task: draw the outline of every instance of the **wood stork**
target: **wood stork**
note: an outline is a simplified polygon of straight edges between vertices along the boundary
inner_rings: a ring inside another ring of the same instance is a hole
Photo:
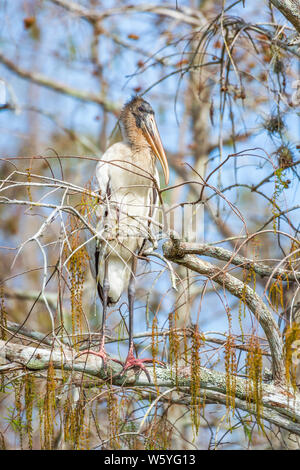
[[[166,185],[169,181],[169,167],[155,120],[154,112],[150,104],[139,96],[135,96],[124,107],[120,116],[120,127],[123,140],[110,146],[103,155],[96,167],[96,179],[98,180],[99,190],[103,203],[99,206],[97,231],[100,235],[94,247],[94,252],[90,254],[92,272],[96,279],[98,291],[103,307],[100,350],[97,352],[89,350],[84,352],[100,356],[106,366],[107,356],[105,350],[105,325],[108,307],[117,303],[125,289],[128,293],[129,321],[129,345],[128,354],[123,371],[132,368],[140,368],[149,376],[143,363],[152,362],[154,359],[138,359],[133,352],[133,324],[135,285],[135,278],[137,259],[144,247],[146,239],[149,239],[149,230],[157,195],[156,188],[160,188],[158,172],[155,166],[156,158],[160,161],[163,171]]]

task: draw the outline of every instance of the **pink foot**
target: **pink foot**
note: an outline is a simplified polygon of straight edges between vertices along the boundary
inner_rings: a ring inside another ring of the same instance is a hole
[[[85,354],[89,354],[94,355],[101,358],[103,361],[103,366],[106,370],[107,366],[107,361],[109,356],[107,354],[105,350],[105,338],[103,337],[101,341],[100,347],[99,351],[87,350],[85,350],[79,353],[76,357],[77,358]],[[109,359],[120,364],[122,364],[121,362],[115,359],[111,359],[111,358]]]
[[[126,361],[124,365],[122,374],[123,374],[128,370],[132,368],[136,368],[141,370],[145,372],[146,375],[149,382],[151,382],[150,374],[149,373],[144,364],[148,363],[152,363],[153,364],[154,362],[164,366],[165,365],[161,362],[154,359],[140,359],[135,357],[133,353],[133,345],[131,345],[128,354]]]

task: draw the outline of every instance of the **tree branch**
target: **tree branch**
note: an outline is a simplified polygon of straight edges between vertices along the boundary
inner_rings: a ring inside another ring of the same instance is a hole
[[[47,335],[35,330],[30,330],[21,324],[9,321],[8,321],[5,329],[2,327],[3,329],[31,339],[50,346],[53,344],[53,336],[50,334]],[[226,337],[224,340],[205,332],[201,332],[201,335],[205,343],[210,343],[217,344],[222,346],[226,345],[228,336],[225,334],[222,335]],[[83,342],[79,350],[86,350],[91,345],[93,345],[93,341],[95,338],[95,345],[99,343],[99,333],[90,332],[87,336],[86,344]],[[194,329],[190,328],[173,328],[172,332],[183,338],[188,337],[192,337],[194,333]],[[105,344],[114,343],[127,342],[130,336],[112,337],[106,334],[105,339]],[[152,331],[146,331],[134,334],[132,339],[152,338],[153,334]],[[241,342],[234,345],[235,348],[242,351],[251,351],[251,347]],[[154,334],[157,338],[161,337],[165,338],[171,334],[171,330],[166,330],[162,331],[158,331]],[[59,338],[62,342],[70,346],[72,342],[68,342],[68,337],[65,339]],[[266,351],[262,351],[261,355],[270,357],[270,353]]]
[[[227,289],[234,296],[244,301],[255,316],[263,329],[269,344],[272,358],[273,375],[276,382],[284,382],[285,374],[285,367],[283,357],[283,344],[280,332],[273,316],[259,296],[248,286],[233,276],[220,270],[220,268],[202,260],[194,255],[183,255],[178,249],[178,240],[167,241],[163,246],[164,256],[175,263],[182,265],[216,282]]]
[[[292,23],[296,30],[300,33],[300,0],[271,0],[271,2],[286,18],[290,23]]]
[[[29,80],[39,85],[53,90],[57,92],[71,96],[79,100],[89,102],[93,102],[100,105],[107,111],[115,113],[118,113],[120,109],[115,103],[106,100],[105,97],[100,94],[94,94],[70,87],[64,84],[51,79],[42,74],[29,71],[25,70],[18,66],[12,61],[5,57],[1,51],[0,53],[0,62],[13,72],[24,79]]]
[[[115,15],[121,15],[127,13],[151,13],[172,18],[178,21],[195,26],[202,26],[206,22],[202,14],[199,10],[184,6],[176,7],[175,4],[162,4],[164,5],[146,3],[137,5],[126,5],[114,8],[108,8],[103,11],[99,11],[95,9],[88,9],[77,3],[69,0],[49,0],[52,2],[62,7],[91,22],[100,21],[108,17]]]
[[[223,248],[203,243],[190,243],[181,241],[177,243],[178,254],[182,255],[191,254],[202,255],[229,262],[234,265],[247,269],[253,269],[258,274],[263,277],[272,275],[273,278],[277,278],[277,276],[283,276],[283,280],[295,281],[300,279],[300,272],[297,271],[293,272],[289,272],[284,269],[278,269],[274,270],[274,268],[263,264],[261,262],[252,260]]]
[[[12,367],[16,367],[16,362],[29,370],[36,371],[47,369],[52,362],[54,369],[79,372],[108,381],[116,386],[155,387],[178,387],[178,391],[185,393],[185,402],[188,403],[186,396],[189,392],[192,382],[189,367],[180,367],[177,371],[169,366],[165,368],[156,366],[147,368],[150,376],[150,384],[143,371],[138,377],[133,371],[128,371],[125,376],[120,376],[122,366],[108,359],[107,369],[104,368],[102,359],[91,356],[82,356],[76,357],[76,352],[66,347],[63,351],[56,349],[51,350],[21,345],[10,342],[0,341],[0,357],[9,361],[13,362]],[[264,419],[293,433],[300,435],[300,397],[283,388],[273,385],[262,383],[262,407],[260,419]],[[200,395],[203,399],[207,398],[210,402],[226,404],[227,380],[225,373],[201,367],[200,374]],[[249,397],[247,393],[249,389],[249,382],[236,376],[236,407],[256,415],[256,408],[254,403],[249,404]]]

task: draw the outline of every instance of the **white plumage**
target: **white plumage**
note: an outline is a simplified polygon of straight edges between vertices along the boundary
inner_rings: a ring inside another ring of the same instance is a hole
[[[143,159],[146,163],[147,171],[139,167],[140,159],[139,151],[133,154],[130,146],[124,142],[113,144],[103,155],[96,168],[96,176],[98,183],[101,197],[106,200],[106,204],[99,207],[96,215],[100,218],[96,229],[105,240],[102,242],[100,237],[98,242],[99,252],[98,281],[102,287],[104,278],[104,255],[108,259],[108,282],[109,286],[108,297],[108,304],[117,303],[121,295],[128,287],[132,266],[133,253],[137,254],[143,245],[145,239],[149,238],[149,233],[151,220],[154,216],[154,208],[156,196],[156,191],[153,177],[155,178],[156,186],[159,187],[159,178],[152,153],[150,148],[143,152]]]
[[[152,227],[159,184],[159,178],[155,163],[157,157],[161,163],[167,185],[169,178],[169,170],[168,165],[154,117],[154,113],[149,103],[139,97],[135,97],[124,107],[120,117],[120,125],[123,141],[113,144],[103,155],[96,168],[96,175],[101,202],[97,208],[96,214],[98,219],[97,228],[98,237],[88,244],[88,248],[92,272],[96,280],[98,292],[103,306],[103,314],[101,332],[102,339],[99,352],[91,351],[84,351],[101,357],[105,365],[107,356],[104,349],[105,337],[104,330],[106,318],[107,307],[118,302],[123,292],[128,290],[129,326],[129,351],[124,367],[124,371],[133,366],[142,369],[148,374],[143,363],[154,361],[150,359],[139,359],[133,355],[133,306],[135,291],[135,277],[137,258],[142,251],[146,240],[150,238],[149,233]]]

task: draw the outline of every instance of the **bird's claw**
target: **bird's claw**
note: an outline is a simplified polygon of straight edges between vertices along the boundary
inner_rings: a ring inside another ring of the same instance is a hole
[[[107,369],[107,365],[108,359],[112,361],[116,362],[121,365],[123,365],[124,364],[120,361],[116,359],[110,358],[107,354],[105,350],[105,342],[104,337],[101,341],[100,347],[99,351],[89,350],[85,350],[79,353],[76,357],[76,359],[81,356],[85,354],[90,354],[101,358],[103,362],[103,367],[106,372]]]
[[[78,355],[77,354],[75,359],[76,359],[81,356],[87,354],[93,355],[101,358],[103,362],[103,365],[104,369],[107,369],[107,363],[108,357],[103,347],[100,351],[87,350],[81,351]]]
[[[148,362],[152,362],[151,360],[143,359],[138,359],[133,356],[129,358],[128,357],[125,364],[124,365],[123,370],[121,375],[124,375],[128,369],[139,369],[145,373],[150,384],[151,382],[151,380],[150,375],[144,364],[144,363]]]
[[[85,350],[81,352],[76,356],[76,359],[82,355],[87,354],[91,354],[101,358],[103,362],[103,367],[104,371],[107,371],[107,365],[108,359],[111,361],[115,362],[122,366],[123,364],[120,360],[109,357],[105,351],[104,350],[102,351],[97,352],[92,350]]]
[[[145,366],[145,364],[150,363],[156,363],[161,366],[165,367],[165,364],[155,359],[142,359],[136,358],[133,354],[132,348],[130,348],[130,350],[122,371],[121,375],[124,375],[127,370],[132,369],[139,369],[145,373],[150,384],[151,382],[150,374]]]

